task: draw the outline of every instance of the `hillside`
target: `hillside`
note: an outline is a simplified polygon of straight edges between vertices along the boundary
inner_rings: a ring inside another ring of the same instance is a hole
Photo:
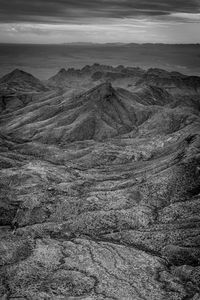
[[[48,88],[36,90],[37,82],[29,84],[28,75],[12,73],[0,81],[13,85],[13,81],[21,85],[21,81],[33,91],[18,107],[10,98],[10,108],[2,109],[0,127],[0,208],[0,299],[57,299],[77,299],[100,300],[106,299],[161,300],[196,300],[200,298],[200,184],[200,123],[199,76],[195,78],[178,73],[155,69],[146,71],[139,68],[113,67],[95,64],[78,70],[62,70],[47,81]],[[15,97],[22,97],[22,88],[15,92]]]
[[[19,91],[20,90],[24,91],[22,92],[31,91],[43,91],[46,89],[44,85],[43,85],[41,81],[32,75],[28,73],[18,69],[15,69],[15,70],[8,74],[0,78],[0,89],[5,88]]]
[[[145,83],[163,88],[163,87],[172,93],[176,93],[175,94],[179,93],[183,94],[187,93],[191,94],[200,92],[200,78],[197,76],[187,76],[177,72],[168,72],[163,70],[157,69],[149,69],[142,77],[138,82],[138,84],[141,83]]]
[[[32,101],[36,94],[43,93],[49,89],[38,79],[32,75],[19,69],[15,69],[15,70],[7,74],[0,79],[0,112],[10,112],[23,107],[28,103]]]

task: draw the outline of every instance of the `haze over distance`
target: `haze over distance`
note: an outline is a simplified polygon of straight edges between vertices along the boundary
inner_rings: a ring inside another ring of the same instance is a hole
[[[0,42],[5,45],[0,45],[0,76],[10,71],[14,68],[19,68],[32,73],[42,79],[47,78],[63,67],[71,67],[80,68],[87,64],[98,63],[115,65],[122,64],[132,66],[139,66],[144,68],[155,67],[178,71],[187,74],[200,75],[200,46],[195,44],[200,43],[200,1],[194,0],[170,0],[166,2],[159,0],[152,1],[140,0],[89,0],[85,1],[79,0],[52,0],[48,1],[40,0],[30,1],[24,0],[10,1],[0,0]],[[149,45],[149,43],[176,44],[194,44],[196,45],[178,46]],[[43,46],[37,46],[40,44],[48,44]],[[30,47],[24,44],[31,44]],[[137,44],[146,44],[138,46]]]
[[[0,44],[0,77],[16,68],[29,72],[42,80],[46,80],[57,72],[63,67],[67,69],[72,67],[77,68],[81,68],[86,65],[97,63],[116,66],[120,64],[127,66],[137,66],[146,69],[153,67],[161,68],[171,71],[176,71],[190,75],[200,75],[200,45],[177,45],[145,44],[141,45],[137,44],[106,44],[102,45],[92,44],[50,45],[24,45],[18,44],[14,45]]]

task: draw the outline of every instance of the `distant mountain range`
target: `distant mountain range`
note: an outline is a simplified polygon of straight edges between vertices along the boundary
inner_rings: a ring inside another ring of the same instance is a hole
[[[117,82],[118,85],[121,85],[120,80],[126,79],[127,88],[129,89],[131,85],[138,85],[142,83],[167,89],[168,90],[173,93],[179,93],[183,88],[187,92],[198,92],[200,87],[200,78],[197,76],[187,76],[182,74],[178,72],[169,72],[164,70],[158,69],[150,69],[146,71],[140,68],[126,67],[121,66],[115,67],[106,66],[104,65],[95,64],[91,66],[86,66],[79,70],[74,69],[72,68],[67,70],[61,69],[57,74],[53,76],[48,80],[48,84],[55,86],[67,86],[72,81],[80,81],[88,79],[89,81],[102,82],[106,81],[113,82]]]
[[[141,95],[150,95],[149,102],[151,104],[154,97],[154,102],[162,103],[164,94],[168,93],[172,96],[176,95],[178,96],[187,94],[198,95],[200,91],[200,77],[196,76],[187,76],[177,72],[169,72],[165,70],[154,68],[146,71],[138,67],[125,67],[121,65],[115,67],[97,64],[90,65],[92,66],[87,65],[81,69],[77,69],[71,68],[67,70],[63,68],[56,74],[47,80],[43,82],[30,74],[24,71],[17,69],[6,75],[0,78],[1,106],[3,110],[8,106],[10,110],[15,109],[15,106],[20,107],[27,103],[26,99],[33,97],[34,93],[41,93],[46,91],[61,90],[69,95],[77,95],[81,92],[85,92],[92,87],[106,83],[111,83],[113,87],[125,89],[134,94],[140,95],[140,103],[146,104]]]

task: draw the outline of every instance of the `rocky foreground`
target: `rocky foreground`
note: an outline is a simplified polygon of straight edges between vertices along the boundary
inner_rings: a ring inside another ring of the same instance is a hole
[[[139,68],[112,67],[95,64],[79,70],[62,70],[44,83],[24,71],[16,70],[0,79],[0,167],[0,299],[60,300],[76,299],[99,300],[103,299],[164,300],[200,300],[200,77],[183,75],[179,73],[155,69],[145,71]]]

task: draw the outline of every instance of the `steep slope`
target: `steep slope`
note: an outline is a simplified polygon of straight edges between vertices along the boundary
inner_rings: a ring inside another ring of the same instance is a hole
[[[20,108],[22,108],[32,101],[34,98],[35,94],[42,93],[49,90],[40,80],[36,78],[32,75],[19,69],[15,69],[15,70],[8,74],[0,78],[0,112],[6,113],[10,111],[15,111]]]
[[[129,87],[130,93],[131,91],[132,98],[134,98],[136,102],[137,102],[146,106],[154,105],[163,106],[174,102],[174,98],[165,88],[161,88],[156,86],[152,86],[145,83],[139,85],[137,85],[132,88]],[[125,92],[125,90],[119,89],[117,90],[119,91],[121,90]],[[128,90],[126,93],[128,94]]]
[[[177,72],[168,72],[164,70],[158,69],[149,69],[142,77],[137,83],[137,84],[141,84],[145,83],[151,85],[167,89],[170,93],[175,94],[187,94],[200,93],[200,78],[197,76],[187,76]]]
[[[128,95],[122,92],[118,93],[109,83],[104,83],[78,96],[70,98],[64,98],[62,102],[56,105],[48,102],[46,106],[38,107],[36,110],[34,105],[21,110],[15,118],[11,119],[2,130],[7,134],[18,136],[22,138],[36,140],[47,143],[65,143],[72,141],[91,140],[89,139],[100,140],[112,137],[135,130],[143,122],[157,109],[155,108],[147,107],[131,99],[131,94]]]
[[[0,78],[0,89],[10,89],[13,91],[21,91],[25,92],[36,91],[42,91],[46,90],[46,88],[39,79],[36,78],[32,75],[28,73],[18,69],[15,69],[15,70],[8,74]]]
[[[48,84],[51,86],[63,86],[67,85],[69,78],[69,72],[65,71],[67,70],[63,68],[59,70],[59,72],[50,78],[48,80]]]

